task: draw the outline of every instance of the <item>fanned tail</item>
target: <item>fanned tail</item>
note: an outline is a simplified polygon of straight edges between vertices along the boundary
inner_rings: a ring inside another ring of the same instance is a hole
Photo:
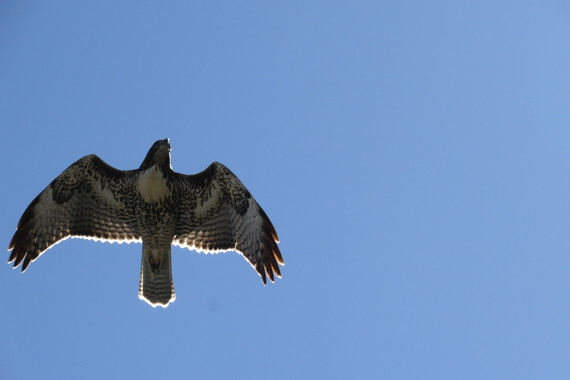
[[[147,248],[143,245],[143,251],[139,287],[139,298],[150,304],[152,307],[160,306],[165,308],[176,299],[172,277],[171,262],[171,252],[170,247],[158,250]]]

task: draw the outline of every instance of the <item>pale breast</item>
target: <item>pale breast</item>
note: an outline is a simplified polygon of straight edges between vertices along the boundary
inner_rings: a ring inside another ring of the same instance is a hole
[[[171,195],[171,191],[166,184],[166,180],[163,175],[162,171],[153,166],[140,174],[137,183],[137,189],[138,191],[146,202],[158,202],[163,200],[167,197]]]

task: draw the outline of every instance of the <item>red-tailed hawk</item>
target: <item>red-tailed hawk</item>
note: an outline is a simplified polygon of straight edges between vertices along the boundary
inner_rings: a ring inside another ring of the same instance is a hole
[[[277,246],[278,238],[275,229],[266,214],[236,176],[222,164],[215,162],[202,172],[194,175],[186,175],[174,172],[170,164],[170,148],[169,139],[154,142],[138,170],[122,171],[111,167],[95,155],[85,156],[70,166],[33,200],[23,214],[9,246],[10,254],[9,261],[15,268],[22,264],[22,272],[47,249],[65,239],[71,237],[113,242],[142,242],[142,261],[138,296],[153,306],[167,307],[175,298],[171,267],[171,244],[207,253],[235,250],[244,256],[257,271],[265,285],[267,276],[273,282],[275,276],[280,277],[279,264],[285,264]]]

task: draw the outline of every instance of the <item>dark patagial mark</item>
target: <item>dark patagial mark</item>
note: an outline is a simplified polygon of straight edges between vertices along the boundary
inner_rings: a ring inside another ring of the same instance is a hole
[[[251,194],[247,190],[243,192],[240,195],[239,199],[236,199],[236,202],[235,207],[236,211],[240,216],[244,216],[246,213],[249,207],[249,199],[251,198]]]
[[[52,192],[52,198],[57,204],[61,204],[67,202],[72,197],[74,193],[74,189],[69,187],[59,179],[55,179],[50,185]]]

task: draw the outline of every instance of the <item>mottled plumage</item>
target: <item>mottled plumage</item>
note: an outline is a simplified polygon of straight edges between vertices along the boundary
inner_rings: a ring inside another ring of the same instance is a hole
[[[271,281],[280,276],[279,264],[285,263],[277,246],[278,237],[270,220],[248,191],[234,174],[222,164],[216,162],[197,175],[186,175],[174,172],[170,165],[170,145],[168,139],[157,141],[150,149],[138,170],[121,171],[111,167],[95,155],[85,156],[70,166],[33,200],[23,214],[9,246],[11,253],[8,262],[17,267],[22,263],[22,272],[47,249],[68,237],[74,237],[113,242],[142,242],[143,248],[139,289],[139,297],[153,306],[166,306],[175,299],[171,268],[171,244],[208,253],[234,250],[242,254],[257,271],[265,284],[267,276]]]

